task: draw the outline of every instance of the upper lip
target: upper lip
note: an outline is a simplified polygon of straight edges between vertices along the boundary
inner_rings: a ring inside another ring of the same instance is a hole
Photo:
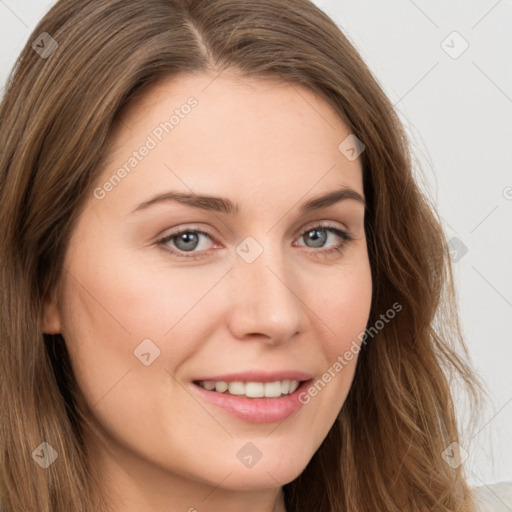
[[[251,371],[233,373],[211,376],[213,375],[194,378],[193,381],[214,381],[233,382],[237,381],[246,382],[273,382],[287,380],[306,381],[311,379],[312,375],[306,372],[291,370],[287,370],[271,372],[267,372],[255,370],[249,370]]]

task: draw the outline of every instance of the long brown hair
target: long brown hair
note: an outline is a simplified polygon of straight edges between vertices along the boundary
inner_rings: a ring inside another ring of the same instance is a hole
[[[309,88],[328,103],[366,148],[361,157],[366,201],[365,227],[373,281],[373,294],[369,326],[396,301],[403,307],[399,314],[362,347],[350,393],[334,425],[302,474],[283,487],[288,512],[410,512],[417,511],[474,512],[474,503],[462,467],[451,467],[443,458],[444,449],[459,438],[450,385],[453,377],[464,386],[474,405],[480,404],[481,383],[470,368],[458,320],[447,244],[435,207],[416,185],[408,140],[390,101],[357,52],[333,21],[309,0],[60,0],[37,25],[10,75],[0,109],[0,242],[2,305],[0,325],[1,401],[0,500],[5,512],[91,512],[97,505],[93,500],[93,476],[87,465],[87,451],[82,439],[83,417],[78,406],[81,395],[73,376],[62,336],[42,334],[43,301],[53,293],[63,271],[63,259],[73,227],[95,180],[113,128],[124,106],[162,79],[182,73],[235,70],[248,77],[264,77]],[[30,454],[45,441],[58,453],[58,461],[43,471]],[[35,49],[31,44],[42,32],[51,35],[56,44],[45,35]]]

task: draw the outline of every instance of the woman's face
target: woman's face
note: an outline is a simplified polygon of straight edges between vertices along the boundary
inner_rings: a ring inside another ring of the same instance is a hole
[[[354,342],[365,328],[369,316],[372,286],[364,227],[363,185],[361,163],[346,147],[350,132],[327,104],[307,89],[276,82],[240,79],[226,72],[217,78],[207,74],[183,75],[160,84],[128,108],[114,135],[107,160],[72,233],[59,292],[60,303],[47,305],[45,327],[63,334],[78,384],[106,441],[106,448],[95,448],[97,467],[109,468],[104,477],[126,495],[123,486],[137,489],[137,499],[153,502],[171,490],[176,503],[215,511],[214,501],[228,491],[247,495],[255,491],[277,489],[299,476],[323,441],[341,409],[352,382],[357,359]],[[342,190],[351,191],[333,201],[309,201]],[[291,394],[293,381],[306,381]],[[267,399],[236,394],[260,395],[266,391]],[[306,389],[316,384],[317,392],[309,394]],[[355,357],[348,361],[344,354],[351,350]]]

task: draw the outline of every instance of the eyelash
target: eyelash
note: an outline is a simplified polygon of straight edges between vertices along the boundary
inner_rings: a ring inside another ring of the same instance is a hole
[[[309,232],[319,229],[328,231],[337,235],[342,239],[341,243],[333,247],[322,250],[320,247],[317,251],[313,248],[308,248],[313,252],[319,252],[323,256],[327,257],[336,253],[342,253],[346,247],[354,238],[352,234],[337,227],[329,225],[316,225],[302,232],[300,238]],[[167,243],[185,233],[191,233],[203,235],[211,239],[213,238],[206,232],[198,229],[186,228],[172,233],[157,241],[157,245],[161,247],[168,252],[180,258],[189,259],[195,259],[202,258],[201,253],[207,251],[193,252],[187,254],[186,252],[173,249],[167,245]]]

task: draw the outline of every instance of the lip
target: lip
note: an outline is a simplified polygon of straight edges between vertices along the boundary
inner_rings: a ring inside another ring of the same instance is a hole
[[[255,370],[235,373],[221,375],[197,377],[191,380],[195,381],[216,381],[233,382],[237,381],[248,382],[272,382],[286,380],[306,381],[312,379],[312,375],[304,372],[292,370],[287,370],[272,372],[266,372]]]
[[[313,380],[312,378],[302,382],[294,392],[288,395],[282,395],[278,398],[251,398],[241,395],[231,395],[207,390],[198,385],[193,382],[189,383],[192,389],[202,400],[222,409],[234,416],[245,421],[253,423],[270,423],[282,421],[297,411],[304,405],[298,398],[299,394],[309,387]],[[257,380],[252,372],[250,379],[259,382],[272,382],[278,380],[283,380],[288,377],[281,378],[282,373],[279,373],[279,378],[270,377],[271,374],[262,375],[267,380],[261,381],[262,376],[261,373]],[[225,382],[231,382],[238,380],[245,381],[247,374],[243,374],[245,378],[235,378],[232,374],[223,378],[229,377],[231,380]],[[196,379],[199,380],[225,380],[218,377],[206,379]],[[294,378],[290,380],[303,380]],[[295,371],[295,376],[299,373]]]

